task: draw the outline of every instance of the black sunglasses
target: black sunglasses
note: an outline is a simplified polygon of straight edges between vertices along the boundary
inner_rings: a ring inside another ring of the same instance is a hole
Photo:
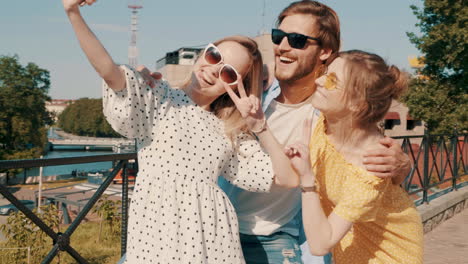
[[[286,37],[287,37],[289,45],[293,48],[297,49],[301,49],[304,48],[305,44],[306,44],[308,39],[311,39],[317,41],[320,46],[321,42],[319,38],[312,37],[297,33],[287,33],[279,29],[272,29],[272,33],[271,35],[272,41],[274,44],[279,45],[285,36]]]

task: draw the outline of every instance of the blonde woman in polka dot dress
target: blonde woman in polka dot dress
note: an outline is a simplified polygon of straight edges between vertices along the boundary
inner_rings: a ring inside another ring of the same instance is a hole
[[[92,65],[104,80],[103,91],[104,114],[114,129],[126,137],[137,139],[139,171],[130,206],[128,242],[126,263],[138,264],[145,263],[226,263],[230,264],[245,263],[240,246],[236,213],[228,198],[217,185],[218,175],[222,175],[235,185],[250,191],[267,192],[273,183],[285,187],[298,187],[299,178],[294,172],[288,159],[267,126],[258,98],[262,90],[262,59],[256,44],[252,39],[240,36],[228,37],[207,46],[201,58],[197,61],[190,79],[182,89],[172,89],[165,81],[160,81],[150,88],[133,68],[116,65],[104,48],[87,26],[79,11],[80,0],[63,0],[64,7],[82,48]],[[93,5],[94,0],[86,0],[83,4]]]
[[[391,183],[391,179],[381,179],[368,172],[364,167],[362,157],[366,149],[378,147],[378,142],[382,137],[377,124],[389,109],[392,99],[396,99],[406,86],[406,77],[395,67],[386,65],[382,58],[376,55],[360,51],[343,52],[333,61],[324,75],[316,80],[317,88],[311,99],[313,106],[321,111],[322,115],[317,120],[305,122],[303,141],[287,147],[285,151],[301,176],[303,224],[309,247],[313,255],[324,255],[331,251],[335,264],[361,264],[365,263],[392,264],[400,263],[411,264],[421,264],[423,239],[421,218],[413,202],[402,188]]]

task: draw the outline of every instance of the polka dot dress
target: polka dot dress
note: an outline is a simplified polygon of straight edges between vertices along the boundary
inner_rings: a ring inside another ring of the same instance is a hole
[[[231,183],[250,191],[267,192],[272,184],[273,172],[270,158],[250,135],[242,134],[238,136],[235,149],[224,133],[223,122],[210,112],[204,110],[196,105],[182,90],[172,89],[164,82],[158,82],[154,88],[144,85],[141,77],[132,69],[125,66],[120,67],[126,72],[127,88],[119,92],[115,92],[104,84],[103,89],[104,114],[114,129],[124,136],[137,139],[138,147],[139,171],[135,186],[129,211],[128,241],[126,263],[227,263],[232,264],[244,262],[239,240],[237,219],[234,209],[226,195],[217,185],[218,175],[224,175]]]

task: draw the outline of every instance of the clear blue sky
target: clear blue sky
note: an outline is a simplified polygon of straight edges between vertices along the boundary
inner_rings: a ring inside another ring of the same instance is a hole
[[[8,1],[2,4],[0,11],[0,55],[19,55],[21,63],[33,62],[50,71],[51,77],[51,88],[49,93],[53,99],[76,99],[84,97],[100,98],[100,80],[84,56],[77,43],[62,7],[61,0],[24,0],[22,1]],[[262,19],[264,0],[206,0],[200,1],[162,0],[142,0],[144,8],[139,12],[139,24],[138,47],[140,52],[139,63],[154,69],[156,60],[164,56],[166,52],[174,50],[182,46],[197,46],[228,35],[241,34],[255,37],[263,27],[268,30],[273,28],[277,14],[292,1],[288,0],[266,0],[265,15]],[[360,49],[377,53],[385,58],[388,62],[409,70],[407,59],[408,55],[419,55],[418,51],[409,41],[405,32],[418,32],[415,26],[417,21],[409,6],[413,4],[421,6],[422,0],[356,0],[352,1],[324,0],[323,2],[335,9],[340,17],[342,25],[342,49]],[[127,63],[127,51],[130,38],[129,28],[130,18],[127,0],[99,0],[94,6],[82,8],[82,12],[95,33],[118,63]]]

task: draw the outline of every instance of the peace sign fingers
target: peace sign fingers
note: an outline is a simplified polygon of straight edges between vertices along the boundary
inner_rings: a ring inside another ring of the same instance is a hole
[[[248,97],[239,97],[228,84],[223,82],[224,87],[226,91],[228,94],[243,118],[248,117],[253,107],[251,102]]]

